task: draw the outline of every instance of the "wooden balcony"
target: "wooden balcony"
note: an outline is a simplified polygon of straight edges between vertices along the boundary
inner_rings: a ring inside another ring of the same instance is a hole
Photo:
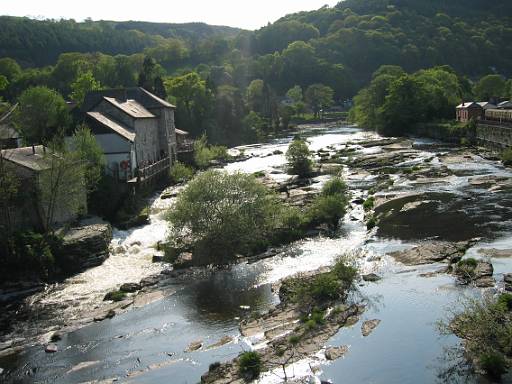
[[[135,172],[136,177],[129,180],[128,179],[128,183],[144,184],[169,171],[171,163],[171,159],[168,157],[165,158],[147,166],[136,169]]]

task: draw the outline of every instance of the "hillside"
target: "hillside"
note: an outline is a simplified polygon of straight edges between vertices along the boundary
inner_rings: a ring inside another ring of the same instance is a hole
[[[240,30],[235,28],[220,26],[213,26],[202,23],[195,23],[173,24],[169,23],[94,21],[76,22],[72,20],[35,20],[23,17],[0,16],[0,57],[11,57],[24,66],[43,66],[53,64],[57,61],[59,55],[68,52],[100,52],[111,55],[122,54],[128,55],[141,52],[146,48],[156,46],[162,41],[162,37],[182,40],[185,43],[193,44],[204,39],[215,38],[229,38],[238,34]]]
[[[457,71],[470,76],[476,76],[495,71],[508,76],[512,69],[512,47],[509,42],[512,38],[512,2],[505,0],[490,2],[483,0],[346,0],[331,8],[325,7],[317,11],[299,13],[286,16],[275,23],[256,32],[258,54],[272,53],[276,49],[284,49],[292,40],[302,39],[305,30],[310,30],[308,41],[313,47],[319,58],[349,67],[360,81],[367,81],[372,73],[382,64],[397,64],[409,71],[439,65],[450,65]],[[283,30],[291,31],[299,29],[299,33],[285,34]]]

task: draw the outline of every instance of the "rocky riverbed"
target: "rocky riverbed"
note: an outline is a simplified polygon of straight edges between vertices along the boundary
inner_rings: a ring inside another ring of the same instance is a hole
[[[271,319],[281,302],[273,285],[291,275],[330,266],[341,255],[358,250],[360,272],[367,277],[360,282],[358,293],[363,296],[366,308],[352,326],[336,329],[292,363],[286,372],[288,379],[299,380],[309,376],[351,383],[368,382],[433,382],[445,367],[435,361],[443,358],[443,350],[458,343],[456,338],[439,339],[434,323],[443,317],[447,306],[454,306],[465,293],[477,294],[483,289],[504,289],[511,286],[507,273],[512,271],[510,252],[512,248],[512,190],[508,187],[511,173],[493,160],[485,160],[476,150],[454,148],[435,141],[380,137],[353,127],[309,127],[303,131],[318,162],[318,175],[306,184],[285,174],[284,153],[291,138],[278,139],[271,143],[243,148],[245,159],[225,166],[228,171],[259,172],[266,183],[280,190],[283,198],[299,206],[314,197],[332,174],[341,173],[347,181],[352,195],[349,211],[334,235],[312,237],[239,264],[217,269],[194,268],[177,272],[160,263],[152,263],[156,244],[165,238],[166,226],[160,215],[171,203],[176,193],[168,191],[165,199],[155,198],[150,223],[146,226],[128,231],[114,231],[110,257],[101,265],[27,299],[31,315],[11,314],[20,327],[0,347],[4,351],[10,348],[11,358],[0,360],[3,378],[8,382],[52,381],[66,383],[109,380],[121,380],[140,383],[175,382],[197,382],[212,363],[233,361],[242,350],[255,348],[250,329],[271,341],[281,332],[259,324],[248,319]],[[106,293],[126,283],[141,284],[123,302],[102,301]],[[455,270],[459,261],[470,258],[477,260],[475,279],[461,279]],[[283,382],[283,369],[279,368],[262,378],[262,384]],[[34,346],[22,351],[15,346],[26,343],[28,338]],[[294,321],[293,316],[282,325],[284,333]],[[49,343],[58,350],[53,353],[44,352]],[[38,341],[35,335],[47,335]],[[56,330],[59,336],[50,341]]]

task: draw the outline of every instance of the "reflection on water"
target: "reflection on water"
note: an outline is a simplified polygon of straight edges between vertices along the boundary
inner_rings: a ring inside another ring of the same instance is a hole
[[[396,177],[393,192],[427,192],[426,199],[433,201],[411,215],[405,211],[383,222],[376,236],[369,236],[361,220],[364,214],[361,206],[353,204],[336,238],[305,239],[287,247],[275,257],[250,264],[242,264],[209,273],[189,282],[169,280],[168,287],[176,293],[150,305],[65,335],[56,354],[45,354],[40,346],[19,357],[14,373],[9,376],[12,382],[27,383],[37,382],[72,383],[112,378],[135,383],[196,383],[212,362],[228,360],[249,347],[239,335],[238,322],[250,311],[265,311],[278,300],[271,290],[271,284],[291,274],[308,271],[332,264],[338,256],[359,250],[362,273],[375,272],[385,277],[379,283],[364,283],[359,289],[369,304],[362,320],[378,319],[382,321],[370,336],[363,338],[360,330],[361,322],[348,329],[343,329],[329,341],[330,345],[349,345],[350,349],[345,358],[328,364],[318,356],[311,359],[324,364],[321,377],[337,383],[434,383],[444,368],[438,362],[446,349],[458,345],[455,337],[440,337],[435,325],[447,308],[457,303],[462,291],[454,285],[452,277],[445,275],[422,279],[418,274],[437,269],[439,265],[410,268],[397,264],[384,254],[411,246],[418,237],[439,237],[455,240],[478,236],[485,239],[467,252],[469,256],[483,257],[482,249],[512,250],[510,227],[512,200],[507,192],[493,194],[469,185],[469,176],[484,174],[511,175],[507,170],[474,156],[463,164],[446,162],[455,173],[442,183],[417,183],[413,180]],[[93,299],[109,288],[159,271],[160,265],[150,263],[154,245],[165,237],[166,223],[156,214],[172,204],[172,200],[155,199],[150,225],[127,232],[116,231],[113,245],[125,250],[116,253],[103,265],[77,276],[43,298],[46,302],[72,300],[83,302]],[[264,145],[243,147],[245,153],[255,157],[228,165],[226,170],[247,172],[266,171],[278,180],[288,178],[282,172],[290,136]],[[311,129],[304,132],[312,149],[344,147],[347,143],[377,138],[376,134],[349,127]],[[504,273],[512,271],[512,258],[493,259],[497,280]],[[375,177],[349,173],[348,182],[352,189],[366,186]],[[435,157],[431,164],[442,166],[435,152],[426,150],[420,153],[420,160]],[[234,340],[219,348],[207,349],[226,335]],[[204,346],[198,351],[184,352],[191,342],[201,340]],[[296,367],[296,372],[311,373],[306,361]],[[430,141],[415,140],[416,144],[431,145]],[[364,196],[363,192],[357,191],[355,197]],[[380,148],[364,149],[369,153]]]

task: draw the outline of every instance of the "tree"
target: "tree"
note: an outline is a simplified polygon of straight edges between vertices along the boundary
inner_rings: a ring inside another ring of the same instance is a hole
[[[507,97],[506,83],[505,79],[500,75],[488,75],[483,77],[475,84],[474,91],[475,95],[478,100],[484,101],[488,101],[494,97]]]
[[[95,191],[100,180],[103,174],[106,163],[106,159],[103,150],[96,140],[95,137],[87,126],[83,124],[78,127],[71,138],[69,145],[70,151],[76,153],[84,167],[84,173],[86,189],[88,193]]]
[[[198,135],[205,131],[207,120],[211,117],[213,102],[213,96],[210,89],[206,85],[206,81],[202,79],[195,71],[182,76],[166,79],[165,84],[166,90],[169,96],[169,100],[176,103],[176,120],[177,126],[194,134]]]
[[[68,107],[61,95],[55,91],[42,86],[27,89],[19,98],[19,106],[16,111],[15,122],[22,133],[26,144],[39,143],[49,140],[57,134],[64,132],[69,125],[71,120]]]
[[[424,85],[417,79],[410,75],[404,75],[390,85],[389,94],[386,98],[381,110],[382,116],[382,133],[389,135],[402,135],[415,124],[418,122],[425,121],[427,98]]]
[[[286,153],[286,158],[288,162],[289,167],[289,171],[302,177],[306,177],[310,175],[312,170],[312,156],[307,144],[305,141],[299,138],[295,138],[290,145]]]
[[[310,107],[313,111],[317,118],[321,109],[327,108],[333,105],[333,101],[334,91],[329,87],[322,84],[314,84],[309,86],[306,92],[305,96],[306,100]]]
[[[13,59],[8,57],[3,57],[5,58],[0,58],[0,75],[1,75],[5,76],[8,81],[11,82],[21,75],[22,71],[22,70],[18,63]]]
[[[240,173],[231,174],[215,170],[210,170],[200,174],[188,184],[184,191],[180,194],[169,215],[169,221],[171,225],[171,241],[181,237],[175,233],[183,231],[189,233],[193,248],[195,261],[202,264],[223,263],[230,260],[237,254],[249,254],[256,250],[265,243],[275,224],[275,217],[279,212],[279,206],[275,196],[270,193],[268,189],[251,175]]]
[[[287,91],[286,96],[289,98],[296,104],[303,101],[303,95],[302,88],[298,85],[295,86]]]
[[[42,228],[45,232],[49,232],[53,231],[56,219],[62,214],[69,215],[74,215],[82,212],[85,208],[86,197],[85,172],[85,168],[77,152],[64,151],[55,139],[49,145],[45,158],[48,168],[42,171],[39,176],[38,185],[38,196],[41,208],[40,212]]]
[[[256,79],[251,82],[248,87],[246,92],[247,96],[247,101],[249,109],[258,113],[263,113],[265,108],[265,85],[264,81],[260,79]]]
[[[87,71],[83,73],[80,73],[74,82],[70,86],[72,91],[70,96],[80,107],[83,102],[87,94],[92,91],[99,90],[102,88],[100,82],[95,79],[92,71]]]

